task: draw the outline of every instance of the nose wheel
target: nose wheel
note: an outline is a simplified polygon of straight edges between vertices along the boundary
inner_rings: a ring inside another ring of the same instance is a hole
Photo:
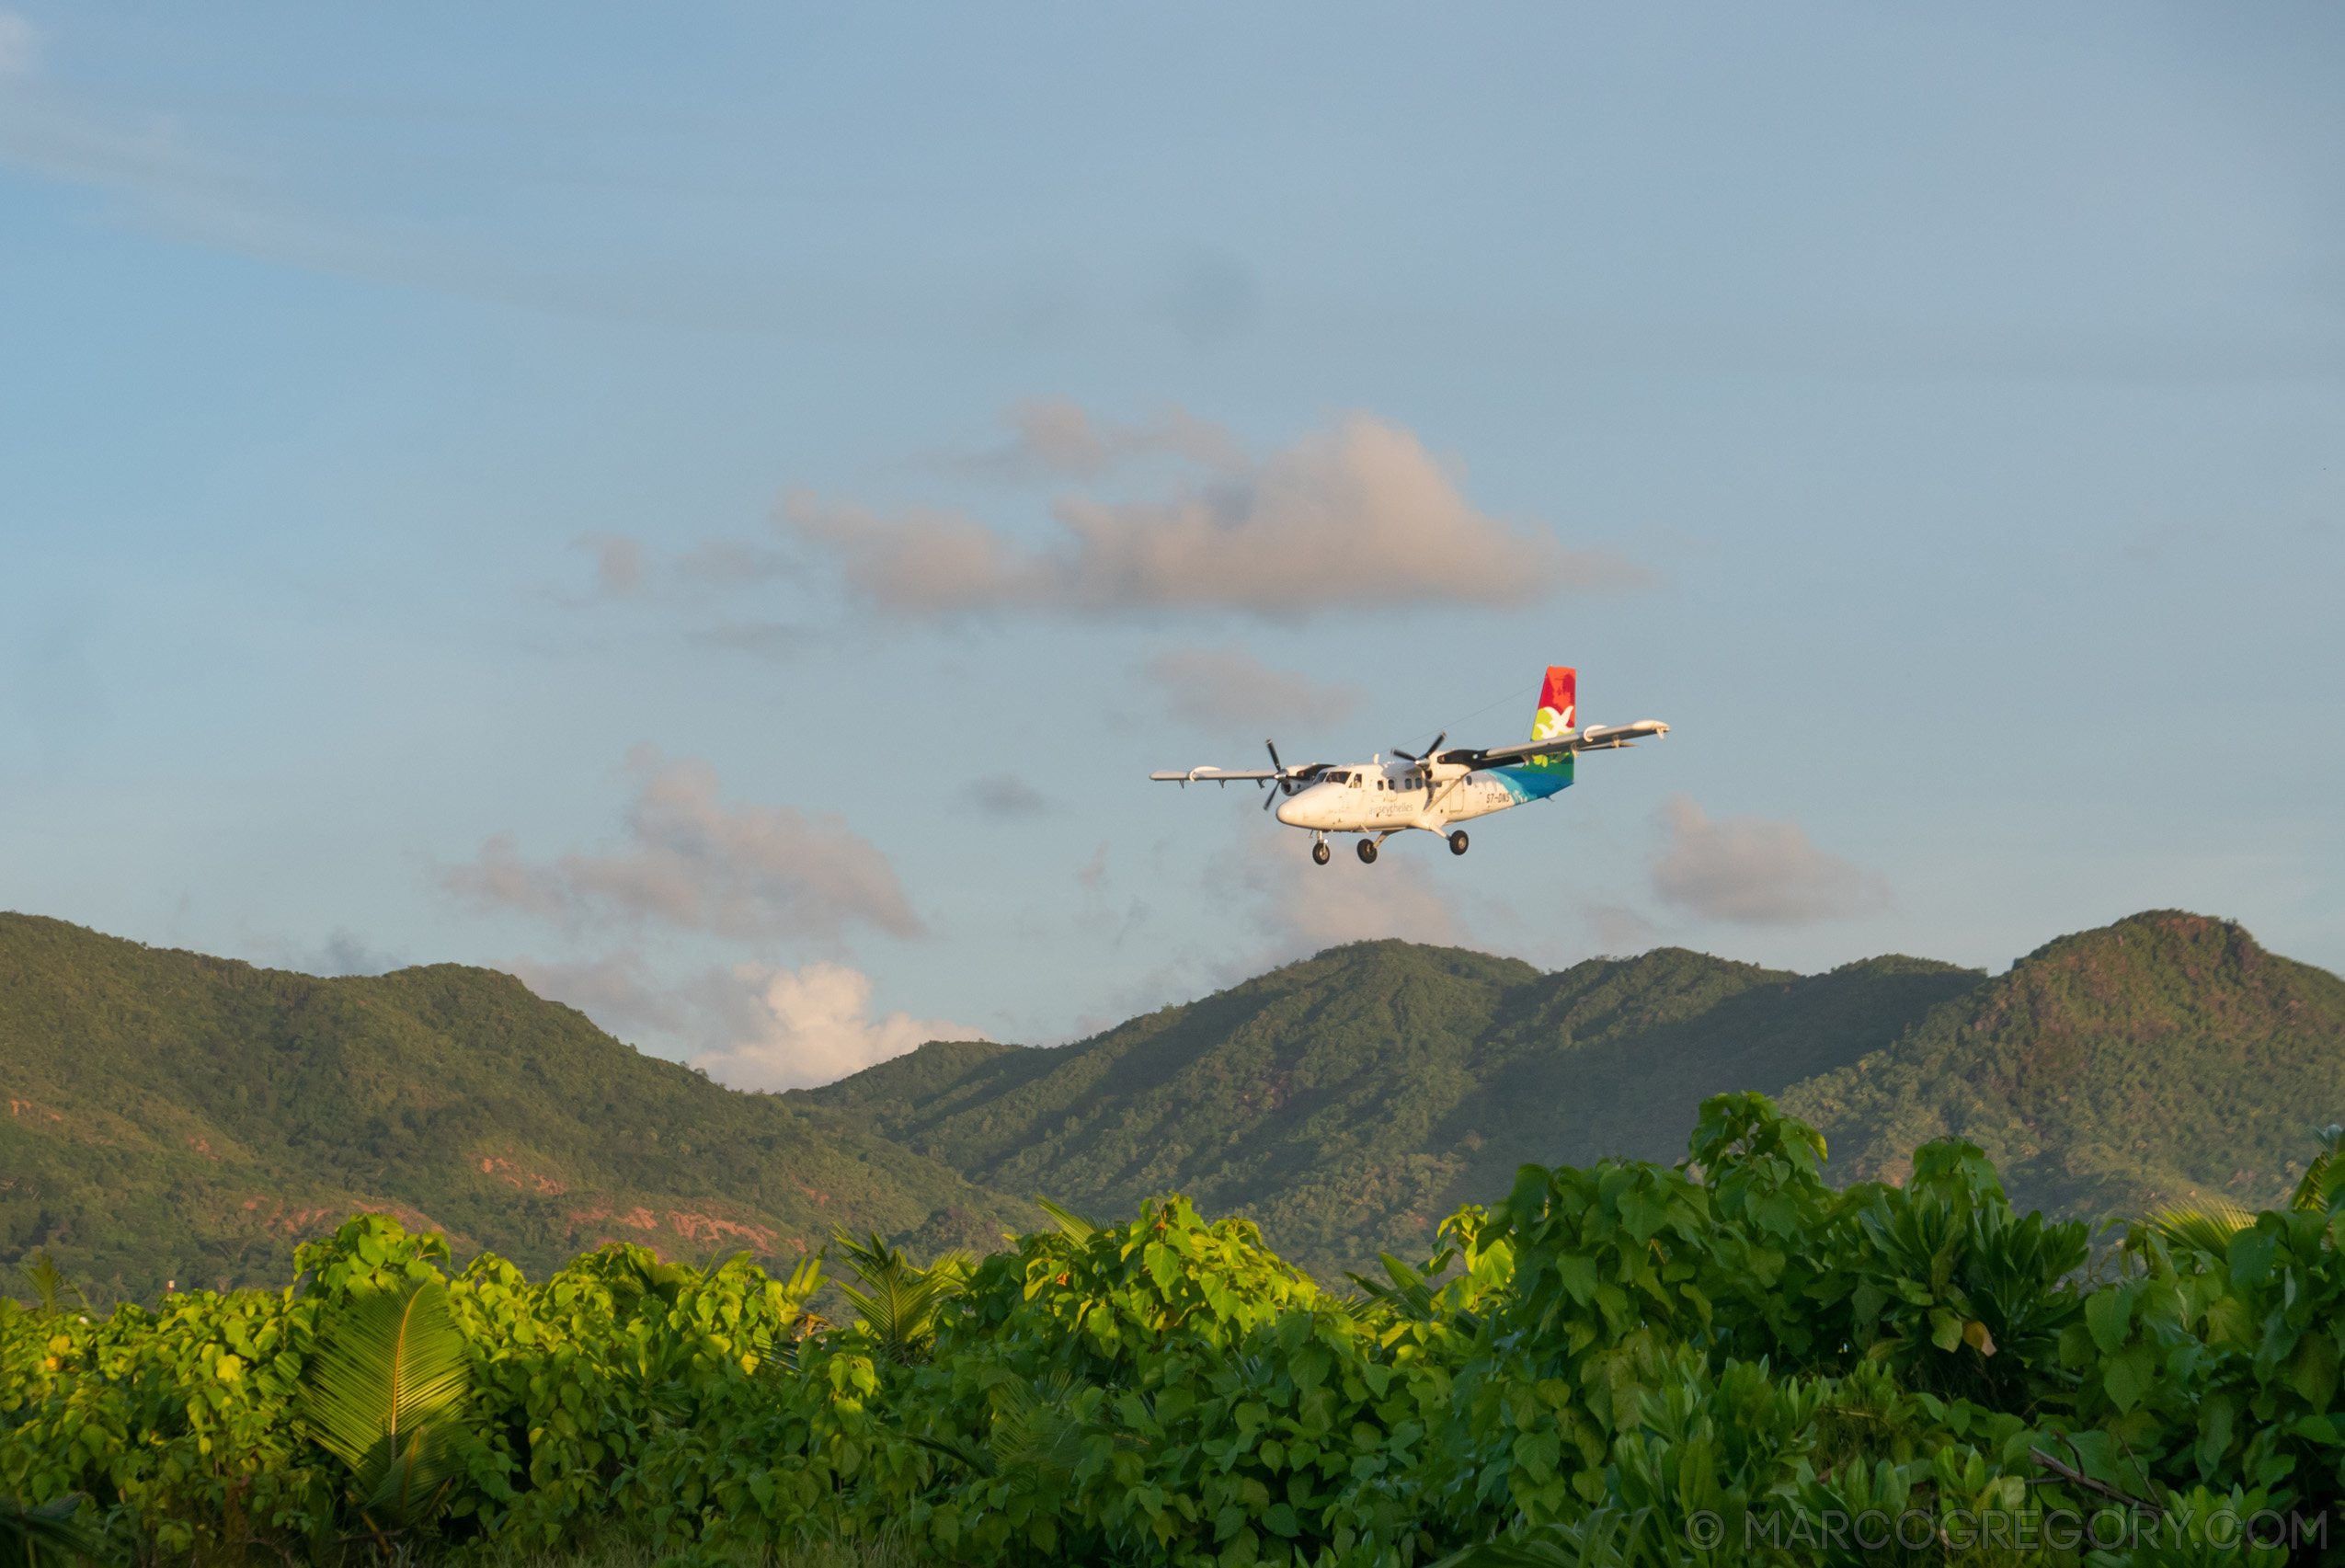
[[[1462,829],[1451,832],[1447,838],[1452,854],[1461,856],[1467,853],[1470,842],[1468,835]]]
[[[1327,864],[1331,858],[1331,850],[1324,838],[1315,840],[1310,852],[1311,857],[1315,864],[1321,865]]]
[[[1358,857],[1363,864],[1374,864],[1378,857],[1378,846],[1374,841],[1363,838],[1356,846]]]

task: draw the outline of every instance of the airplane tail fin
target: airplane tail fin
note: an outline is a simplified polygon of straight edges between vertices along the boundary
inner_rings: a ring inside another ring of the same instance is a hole
[[[1549,667],[1546,673],[1529,738],[1537,741],[1559,737],[1576,727],[1576,670],[1570,667]],[[1573,771],[1574,757],[1568,752],[1532,760],[1527,766],[1543,773],[1557,774],[1568,783]]]

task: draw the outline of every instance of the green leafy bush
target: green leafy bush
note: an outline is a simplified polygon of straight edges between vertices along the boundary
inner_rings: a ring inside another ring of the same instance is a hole
[[[614,1245],[534,1284],[491,1256],[452,1276],[445,1242],[367,1214],[303,1253],[284,1292],[195,1293],[94,1319],[62,1301],[0,1305],[0,1490],[100,1541],[160,1556],[337,1560],[389,1549],[495,1561],[620,1539],[703,1561],[858,1542],[943,1562],[1298,1565],[1836,1563],[2278,1564],[2345,1494],[2345,1288],[2330,1210],[2301,1205],[2205,1235],[2145,1221],[2095,1259],[2084,1227],[2015,1214],[1981,1151],[1953,1139],[1916,1150],[1905,1185],[1826,1185],[1821,1139],[1756,1094],[1707,1102],[1685,1163],[1523,1169],[1504,1201],[1446,1220],[1436,1254],[1338,1297],[1264,1249],[1255,1227],[1162,1197],[1116,1225],[1070,1216],[979,1261],[920,1265],[877,1240],[839,1242],[857,1320],[832,1326],[805,1315],[820,1267],[774,1280],[742,1256],[704,1271]]]

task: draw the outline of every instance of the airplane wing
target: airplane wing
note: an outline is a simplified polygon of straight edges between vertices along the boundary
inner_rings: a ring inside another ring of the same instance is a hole
[[[1632,745],[1637,738],[1666,734],[1671,727],[1660,721],[1647,720],[1621,726],[1594,727],[1550,740],[1528,742],[1481,751],[1445,751],[1440,755],[1443,761],[1462,762],[1475,770],[1522,763],[1539,757],[1561,753],[1619,749]]]
[[[1153,772],[1150,776],[1153,782],[1213,782],[1225,784],[1230,782],[1287,780],[1299,782],[1309,780],[1330,765],[1325,763],[1313,764],[1282,770],[1227,770],[1203,765],[1183,772]]]

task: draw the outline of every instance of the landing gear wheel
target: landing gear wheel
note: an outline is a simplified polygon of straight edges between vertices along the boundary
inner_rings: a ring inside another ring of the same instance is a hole
[[[1310,855],[1316,864],[1324,865],[1330,862],[1332,853],[1329,845],[1323,840],[1314,843]]]
[[[1467,853],[1470,842],[1468,835],[1462,829],[1452,832],[1447,837],[1452,855],[1462,855]]]
[[[1374,841],[1363,838],[1357,845],[1357,856],[1363,864],[1374,864],[1378,857],[1378,846]]]

